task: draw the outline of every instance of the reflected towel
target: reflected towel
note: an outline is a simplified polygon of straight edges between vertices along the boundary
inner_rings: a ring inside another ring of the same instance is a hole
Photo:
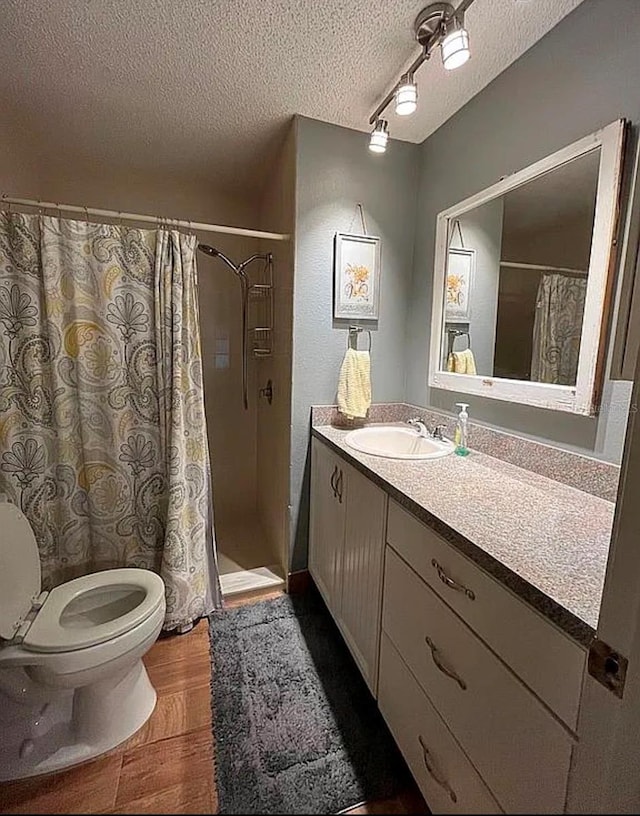
[[[369,351],[348,348],[345,355],[340,371],[337,395],[338,410],[349,419],[366,417],[371,401],[370,360]]]
[[[459,352],[452,352],[449,356],[447,363],[447,371],[460,374],[477,375],[474,355],[470,348]]]

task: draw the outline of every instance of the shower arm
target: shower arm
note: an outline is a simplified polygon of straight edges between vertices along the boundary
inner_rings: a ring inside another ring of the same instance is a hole
[[[251,263],[257,260],[263,260],[267,261],[270,259],[271,253],[265,253],[259,254],[259,253],[251,256],[247,259],[238,265],[238,271],[243,270]]]

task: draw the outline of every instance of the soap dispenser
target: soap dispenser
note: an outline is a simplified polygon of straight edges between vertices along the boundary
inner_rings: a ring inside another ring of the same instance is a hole
[[[470,407],[466,403],[456,403],[456,407],[460,408],[454,436],[455,446],[455,454],[462,456],[467,456],[470,452],[467,446],[468,418],[467,408]]]

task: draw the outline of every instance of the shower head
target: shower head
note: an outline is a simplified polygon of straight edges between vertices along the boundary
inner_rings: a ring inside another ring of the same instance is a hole
[[[199,250],[208,255],[214,257],[218,256],[219,253],[217,249],[208,245],[203,244],[199,244],[198,247]]]
[[[199,244],[198,249],[210,257],[218,257],[228,265],[233,270],[235,274],[245,278],[242,269],[237,266],[223,253],[217,249],[209,245]]]

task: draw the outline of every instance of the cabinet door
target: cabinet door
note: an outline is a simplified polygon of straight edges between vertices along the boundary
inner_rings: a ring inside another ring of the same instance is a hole
[[[346,641],[372,693],[376,696],[381,610],[382,582],[387,497],[384,492],[352,467],[342,462],[343,480],[347,485],[345,533],[341,565],[342,593],[339,623]]]
[[[341,474],[342,461],[325,446],[313,438],[312,443],[312,457],[310,511],[309,570],[329,609],[337,621],[340,614],[340,572],[339,565],[343,544],[346,501],[346,480]]]

